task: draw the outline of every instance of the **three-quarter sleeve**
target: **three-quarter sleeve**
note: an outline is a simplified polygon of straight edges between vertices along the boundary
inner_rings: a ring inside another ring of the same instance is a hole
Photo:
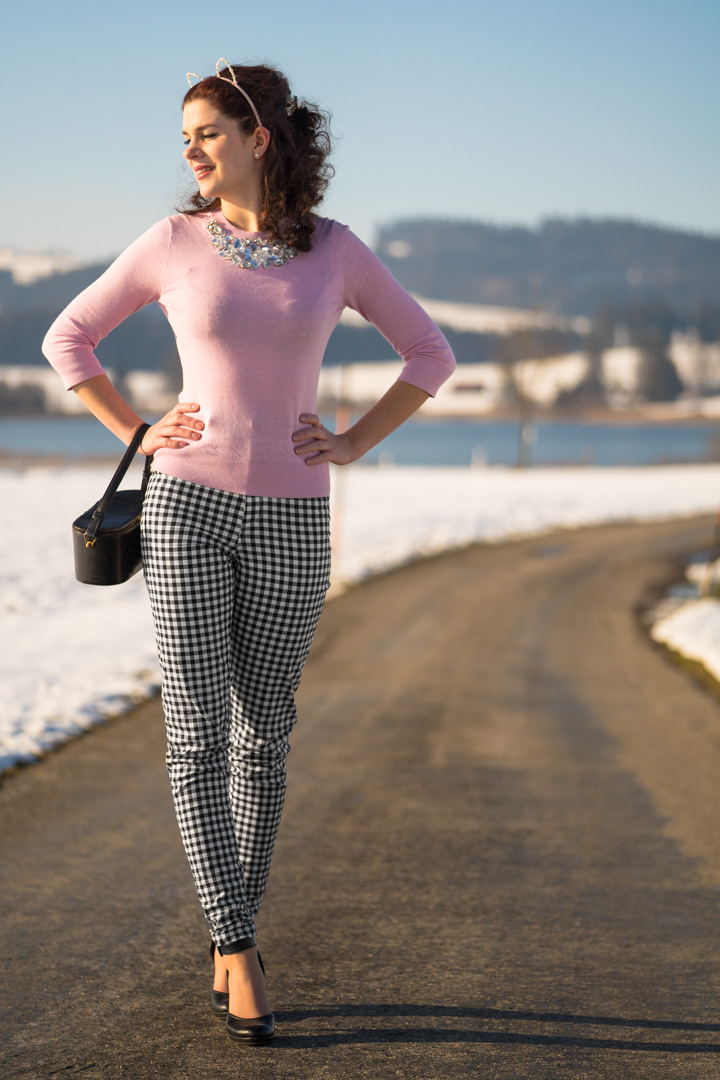
[[[456,361],[447,339],[417,301],[409,295],[379,258],[346,225],[337,225],[336,258],[342,283],[344,305],[351,308],[376,327],[402,359],[404,363],[398,379],[416,386],[433,396],[455,369]]]
[[[42,344],[42,352],[61,377],[67,390],[88,379],[105,372],[94,351],[99,342],[127,317],[160,297],[170,244],[171,222],[166,218],[155,224],[130,245],[99,278],[74,298],[51,325]]]

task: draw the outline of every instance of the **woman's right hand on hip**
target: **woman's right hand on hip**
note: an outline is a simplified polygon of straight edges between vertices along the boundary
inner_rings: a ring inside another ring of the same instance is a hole
[[[204,428],[204,422],[190,415],[200,409],[200,405],[196,403],[184,403],[180,402],[156,423],[151,425],[143,437],[139,450],[147,456],[151,455],[161,448],[180,449],[201,438],[201,433]]]

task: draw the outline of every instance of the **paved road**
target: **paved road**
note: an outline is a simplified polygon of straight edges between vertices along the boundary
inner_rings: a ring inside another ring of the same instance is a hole
[[[481,1078],[485,1080],[720,1077],[720,1010],[718,988],[720,703],[646,642],[635,609],[671,572],[675,555],[706,544],[712,523],[707,521],[601,528],[443,556],[376,580],[328,604],[303,683],[285,816],[259,931],[280,1033],[270,1048],[232,1045],[204,1005],[211,972],[204,928],[176,832],[164,770],[162,724],[157,702],[92,733],[8,779],[0,791],[5,904],[0,925],[6,1017],[0,1048],[3,1080],[57,1077],[220,1080],[227,1078]]]

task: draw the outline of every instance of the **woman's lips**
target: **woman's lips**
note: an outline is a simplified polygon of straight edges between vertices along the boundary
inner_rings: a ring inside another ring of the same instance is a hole
[[[195,174],[197,179],[199,179],[209,174],[215,167],[203,167],[195,170]]]

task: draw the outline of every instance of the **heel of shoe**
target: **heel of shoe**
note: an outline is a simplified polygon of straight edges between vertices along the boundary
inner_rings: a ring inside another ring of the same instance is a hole
[[[219,1017],[223,1017],[227,1015],[229,1011],[229,993],[225,992],[219,992],[214,990],[210,990],[210,1008],[214,1015]]]

